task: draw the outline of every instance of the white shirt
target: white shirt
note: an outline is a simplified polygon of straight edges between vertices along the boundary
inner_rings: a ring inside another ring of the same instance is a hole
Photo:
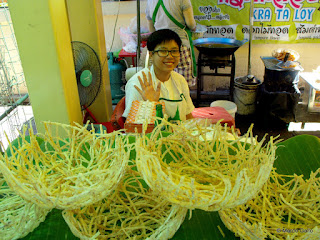
[[[154,26],[156,30],[165,29],[169,29],[175,31],[180,37],[182,41],[182,44],[188,47],[189,48],[190,46],[187,34],[184,30],[180,28],[173,22],[167,16],[164,11],[162,7],[160,5],[158,12],[156,16],[156,20],[154,24]],[[177,21],[186,26],[186,23],[183,15],[183,11],[191,7],[192,7],[190,0],[163,0],[163,2],[165,6],[168,11]],[[158,0],[149,0],[147,1],[146,10],[146,17],[148,20],[152,20],[153,13],[158,2]]]
[[[125,110],[122,116],[127,117],[130,111],[131,105],[134,100],[143,101],[142,97],[139,92],[135,89],[135,85],[141,89],[140,84],[138,78],[139,75],[143,81],[142,71],[145,71],[147,77],[150,70],[151,74],[153,83],[154,90],[160,81],[161,85],[160,95],[159,102],[163,101],[165,105],[165,109],[164,114],[168,114],[168,120],[177,120],[186,121],[186,115],[190,114],[195,108],[191,99],[188,85],[184,77],[178,73],[172,71],[169,80],[165,82],[161,82],[155,75],[154,70],[152,65],[150,69],[146,68],[140,71],[133,76],[131,78],[127,83],[125,89]]]

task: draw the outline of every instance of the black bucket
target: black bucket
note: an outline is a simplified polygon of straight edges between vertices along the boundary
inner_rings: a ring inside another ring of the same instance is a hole
[[[287,91],[268,91],[263,83],[261,86],[259,94],[257,98],[257,117],[258,121],[257,124],[264,128],[273,128],[275,129],[286,128],[289,123],[296,121],[295,116],[296,107],[298,103],[300,96],[300,92],[298,88],[294,85]]]
[[[264,82],[266,90],[271,92],[276,91],[289,91],[291,90],[293,85],[297,85],[299,81],[299,74],[300,70],[296,70],[292,69],[284,70],[278,71],[280,70],[270,70],[272,69],[265,68]]]

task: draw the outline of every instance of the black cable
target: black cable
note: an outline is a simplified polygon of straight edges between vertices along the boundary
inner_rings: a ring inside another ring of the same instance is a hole
[[[119,4],[118,3],[119,7],[118,5],[118,10],[115,23],[113,31],[113,36],[111,44],[110,50],[110,52],[113,46],[115,34],[115,30],[117,25],[118,18],[120,9],[120,0],[118,0]],[[108,58],[108,56],[106,56],[101,68],[103,70],[105,63]]]

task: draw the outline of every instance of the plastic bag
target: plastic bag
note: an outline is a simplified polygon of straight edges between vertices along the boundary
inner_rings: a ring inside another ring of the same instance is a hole
[[[126,27],[120,27],[119,31],[120,39],[121,39],[123,44],[122,45],[124,50],[129,53],[136,52],[138,39],[137,34],[137,20],[136,16],[130,20],[130,25]],[[148,32],[148,29],[146,19],[145,21],[141,21],[140,24],[141,41],[143,41],[147,40],[147,39],[151,33]]]
[[[199,24],[198,22],[196,25],[196,29],[193,33],[192,31],[192,39],[195,40],[199,38],[203,38],[204,35],[207,31],[207,26]]]
[[[129,53],[133,53],[136,52],[137,44],[138,43],[134,41],[130,41],[123,47],[124,51],[125,51]]]
[[[124,50],[127,52],[131,53],[136,51],[137,43],[136,35],[132,34],[129,29],[127,26],[127,28],[123,27],[120,27],[119,32],[120,39],[122,40],[122,45]]]
[[[128,28],[131,33],[133,34],[137,34],[137,18],[136,16],[131,19],[130,24]],[[141,34],[146,33],[150,32],[149,31],[148,29],[147,20],[145,18],[141,18],[143,19],[140,19],[140,32]]]

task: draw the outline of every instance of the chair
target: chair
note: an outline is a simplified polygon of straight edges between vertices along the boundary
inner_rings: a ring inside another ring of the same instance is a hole
[[[90,123],[88,127],[88,130],[91,130],[93,125],[95,132],[100,132],[100,125],[102,125],[103,130],[106,130],[108,134],[109,133],[113,131],[114,131],[114,129],[111,123],[112,122],[99,122],[93,114],[87,107],[85,110],[86,111],[84,115],[83,122],[84,126],[88,122]]]
[[[125,97],[123,97],[118,103],[115,108],[111,117],[110,121],[112,126],[114,130],[119,130],[124,128],[125,119],[122,115],[125,109]]]
[[[111,117],[110,121],[113,128],[113,130],[117,130],[124,129],[124,125],[126,118],[122,117],[122,115],[125,109],[125,95],[118,103],[115,108]],[[146,54],[145,67],[147,67],[149,66],[149,52],[148,50]],[[129,80],[128,78],[127,80]]]

